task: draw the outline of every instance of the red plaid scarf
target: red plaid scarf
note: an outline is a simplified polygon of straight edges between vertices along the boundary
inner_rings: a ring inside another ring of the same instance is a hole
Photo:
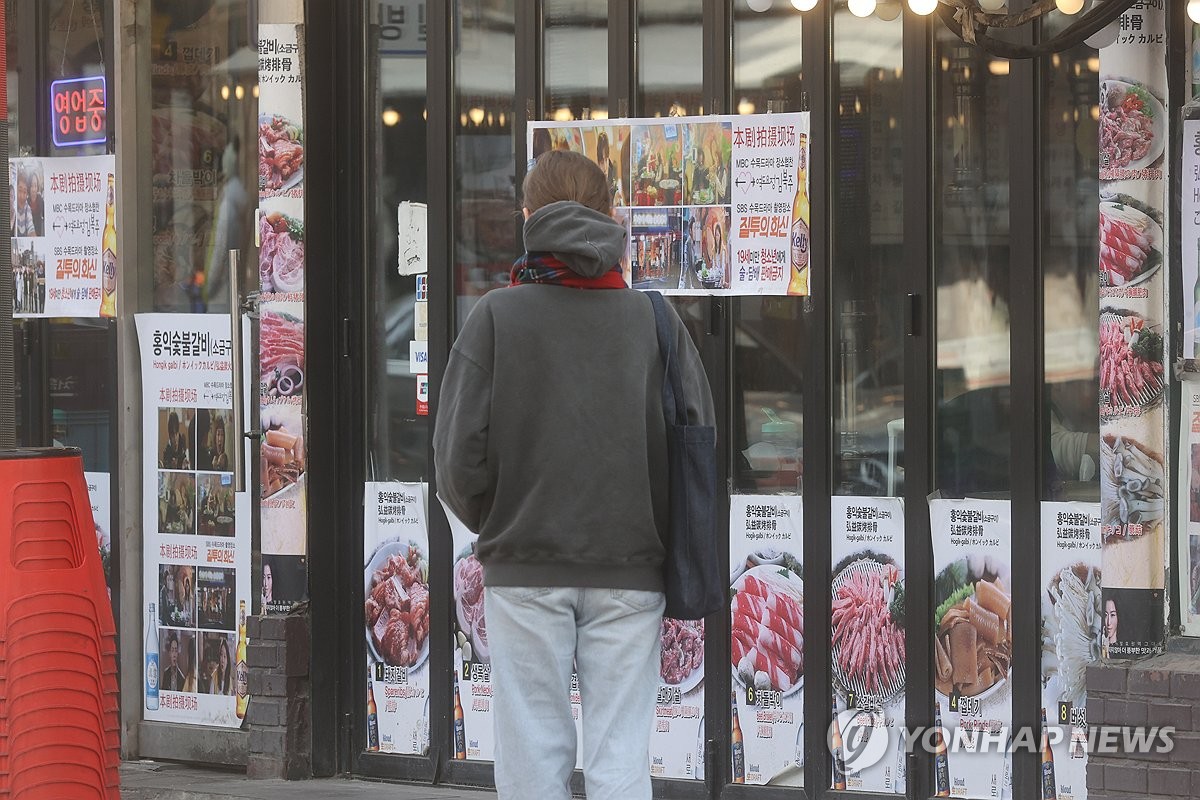
[[[565,264],[548,253],[524,253],[513,265],[510,275],[510,286],[525,284],[550,284],[585,289],[614,289],[627,288],[621,268],[619,264],[599,277],[591,278],[582,276],[572,270]]]

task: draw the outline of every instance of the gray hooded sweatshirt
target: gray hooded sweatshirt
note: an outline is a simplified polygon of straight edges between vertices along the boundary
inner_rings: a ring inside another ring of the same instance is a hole
[[[489,292],[475,305],[452,350],[440,392],[433,446],[439,497],[479,538],[477,551],[488,586],[567,586],[661,591],[667,504],[666,444],[661,392],[664,373],[650,298],[632,289],[580,289],[548,284],[528,284]],[[524,240],[528,252],[549,252],[583,277],[599,277],[618,263],[625,249],[626,230],[610,218],[577,203],[563,201],[540,208],[524,224]],[[699,356],[680,318],[671,313],[691,423],[713,425],[713,399]]]

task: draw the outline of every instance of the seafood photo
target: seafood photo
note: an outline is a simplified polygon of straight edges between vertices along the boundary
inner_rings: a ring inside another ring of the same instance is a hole
[[[934,614],[935,636],[935,689],[948,698],[955,693],[969,697],[980,696],[1007,679],[1011,668],[1012,648],[1011,596],[1006,579],[988,559],[973,557],[949,564],[935,580],[934,598],[938,605]]]
[[[411,542],[407,544],[394,542],[380,547],[367,567],[368,583],[365,610],[368,639],[375,652],[384,663],[394,666],[415,667],[427,653],[429,622],[428,564],[419,546]]]
[[[664,684],[675,686],[684,684],[697,673],[702,677],[704,657],[704,620],[686,621],[663,617],[661,629],[661,647],[660,678]]]
[[[839,685],[861,696],[876,697],[885,703],[904,689],[905,677],[904,586],[897,566],[864,556],[854,561],[838,572],[833,581],[832,620],[833,670]]]
[[[1146,407],[1161,397],[1165,385],[1163,357],[1163,338],[1159,333],[1148,327],[1141,317],[1131,313],[1124,314],[1106,310],[1100,317],[1100,390],[1106,394],[1108,407]]]
[[[1132,539],[1149,531],[1150,527],[1164,523],[1166,511],[1165,488],[1165,473],[1161,457],[1137,441],[1126,437],[1107,435],[1101,441],[1100,479],[1108,491],[1102,491],[1103,501],[1101,511],[1102,528],[1108,541],[1119,539]]]
[[[1081,562],[1062,569],[1052,577],[1046,589],[1046,598],[1049,610],[1043,617],[1043,652],[1045,659],[1044,675],[1046,681],[1058,679],[1059,701],[1079,705],[1085,701],[1087,667],[1099,660],[1101,653],[1102,615],[1099,569]]]
[[[731,605],[732,639],[732,667],[737,678],[745,685],[787,693],[800,686],[804,668],[803,652],[804,637],[803,583],[798,574],[784,566],[758,565],[744,572],[733,584],[734,595]]]

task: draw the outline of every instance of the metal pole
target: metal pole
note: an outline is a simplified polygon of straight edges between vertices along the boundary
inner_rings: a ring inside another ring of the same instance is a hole
[[[241,318],[242,314],[240,290],[239,254],[238,250],[230,250],[228,267],[229,273],[229,309],[231,329],[231,363],[232,394],[231,403],[234,438],[233,456],[234,460],[234,490],[239,493],[245,491],[245,431],[243,401],[243,364]]]
[[[15,379],[13,314],[13,283],[11,263],[11,230],[9,184],[7,180],[0,180],[0,450],[16,448]],[[0,98],[6,99],[0,106],[0,165],[7,167],[9,159],[9,136],[7,106],[7,31],[4,5],[0,4],[0,53]]]

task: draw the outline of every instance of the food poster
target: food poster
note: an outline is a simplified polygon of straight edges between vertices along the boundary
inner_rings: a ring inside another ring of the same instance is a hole
[[[732,707],[731,782],[763,785],[802,786],[804,745],[804,610],[802,498],[797,495],[735,495],[730,498],[731,629]]]
[[[307,596],[307,513],[305,379],[305,265],[303,75],[299,27],[293,24],[264,24],[259,26],[258,209],[255,237],[259,252],[260,304],[259,328],[260,358],[260,404],[262,439],[259,467],[261,475],[261,547],[263,555],[262,608],[268,613],[283,613]]]
[[[364,499],[364,618],[367,649],[366,750],[379,752],[422,755],[429,751],[429,570],[426,484],[420,483],[366,483]]]
[[[808,114],[796,114],[688,117],[569,122],[532,122],[528,136],[528,150],[531,160],[553,148],[581,153],[595,161],[608,178],[612,203],[629,230],[629,246],[623,269],[631,287],[679,295],[807,295],[809,257]]]
[[[118,250],[117,245],[117,205],[115,156],[100,156],[57,158],[17,158],[10,160],[11,236],[11,256],[14,318],[55,317],[91,318],[116,316]]]
[[[1183,290],[1184,324],[1183,356],[1185,368],[1190,372],[1200,372],[1200,289],[1200,119],[1183,119],[1182,124],[1183,137],[1181,187],[1182,286]]]
[[[1179,538],[1180,578],[1181,604],[1184,634],[1191,635],[1200,628],[1200,381],[1187,380],[1182,383],[1181,399],[1183,406],[1180,422],[1180,468],[1186,477],[1186,492],[1179,502],[1180,531],[1187,533]]]
[[[443,503],[453,538],[454,558],[452,573],[454,605],[451,624],[453,641],[452,732],[451,757],[460,760],[495,761],[495,749],[492,712],[493,687],[487,631],[482,566],[476,555],[477,536]],[[571,700],[576,729],[577,753],[576,768],[582,768],[582,713],[577,677],[573,675],[571,682]]]
[[[237,662],[246,645],[244,618],[250,612],[251,506],[249,493],[235,491],[233,449],[239,441],[232,417],[231,345],[228,316],[144,314],[136,317],[142,367],[143,447],[143,576],[145,640],[144,709],[146,719],[222,727],[240,727],[248,700],[248,687]]]
[[[112,556],[112,519],[111,510],[112,506],[111,475],[106,472],[84,472],[94,524],[98,550],[108,592],[111,600],[112,578],[111,570]]]
[[[1013,637],[1011,614],[1011,518],[1008,500],[929,500],[935,577],[933,588],[935,722],[945,730],[945,749],[935,755],[934,795],[967,798],[1011,798],[1011,779],[1005,749],[984,744],[1012,726],[1011,666]]]
[[[226,309],[228,250],[249,247],[250,236],[239,236],[236,214],[250,215],[253,203],[246,162],[255,149],[230,126],[229,104],[238,102],[227,71],[230,53],[214,39],[213,31],[235,31],[242,21],[233,3],[180,3],[167,0],[154,0],[151,4],[151,132],[154,275],[154,308],[159,311],[198,312]]]
[[[1043,503],[1041,527],[1043,588],[1041,594],[1042,638],[1042,707],[1049,726],[1047,740],[1051,756],[1042,756],[1043,779],[1049,779],[1057,800],[1085,800],[1087,752],[1086,681],[1087,668],[1100,662],[1104,620],[1101,591],[1102,541],[1100,531],[1100,509],[1095,503]]]
[[[832,497],[832,640],[830,650],[837,712],[853,721],[840,731],[844,742],[842,773],[847,791],[903,793],[907,784],[904,744],[906,673],[904,535],[904,508],[902,499],[869,497]],[[879,736],[879,743],[869,741]]]
[[[700,780],[704,778],[704,661],[705,629],[704,620],[678,620],[664,617],[661,627],[661,650],[660,683],[656,701],[655,720],[650,739],[650,768],[652,777],[659,778]]]
[[[1116,659],[1145,656],[1162,650],[1165,640],[1165,579],[1167,559],[1166,389],[1169,346],[1166,254],[1169,127],[1166,58],[1167,16],[1164,3],[1138,3],[1122,15],[1116,42],[1100,50],[1100,340],[1101,532],[1103,539],[1103,592],[1105,605],[1113,604],[1121,621],[1115,637],[1106,637],[1103,657]]]

